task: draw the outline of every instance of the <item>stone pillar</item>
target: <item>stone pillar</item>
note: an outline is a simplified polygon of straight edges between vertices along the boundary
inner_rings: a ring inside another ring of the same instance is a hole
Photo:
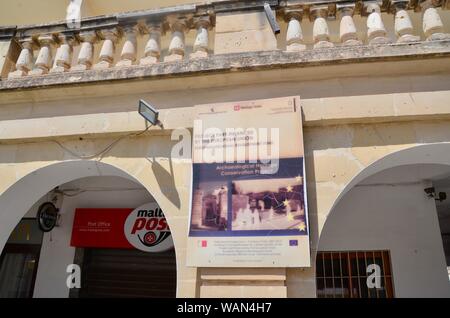
[[[137,35],[138,31],[137,27],[133,26],[128,26],[124,28],[125,38],[125,42],[122,48],[121,55],[121,59],[116,65],[117,67],[128,66],[133,65],[136,60],[137,54]]]
[[[201,276],[200,287],[200,298],[228,298],[232,297],[255,298],[287,298],[286,277],[286,268],[200,268],[199,271]]]
[[[423,27],[423,31],[426,37],[426,41],[450,39],[450,35],[444,32],[444,28],[443,23],[440,17],[439,13],[431,1],[425,1],[419,4],[422,10]]]
[[[262,51],[268,51],[277,50],[277,39],[272,29],[263,8],[256,10],[221,12],[217,12],[215,18],[215,24],[214,55],[222,54]]]
[[[204,58],[208,56],[208,52],[209,40],[208,31],[211,26],[210,16],[201,16],[203,17],[198,17],[194,19],[194,25],[197,31],[197,33],[193,48],[194,52],[190,54],[190,59]]]
[[[303,16],[303,10],[296,10],[294,11],[285,11],[284,19],[288,24],[286,36],[286,51],[291,52],[302,51],[306,49],[306,45],[304,43],[303,36],[303,32],[301,27],[301,23]]]
[[[58,34],[58,41],[61,43],[56,52],[53,66],[49,73],[57,73],[66,72],[70,70],[72,59],[73,47],[76,43],[75,37],[72,35]]]
[[[314,21],[313,30],[313,39],[315,43],[313,48],[327,48],[335,46],[329,39],[329,31],[327,21],[326,19],[328,14],[328,8],[324,6],[318,7],[312,7],[310,11],[311,12],[310,19]]]
[[[192,216],[192,225],[197,228],[200,228],[202,225],[202,221],[203,219],[202,214],[203,202],[203,198],[204,192],[200,189],[195,189],[193,195]]]
[[[16,26],[7,26],[5,27],[0,27],[0,80],[7,78],[11,70],[15,69],[16,62],[19,56],[22,49],[18,43],[15,39],[16,31]]]
[[[94,65],[92,69],[104,69],[112,67],[114,60],[115,46],[118,40],[119,34],[118,30],[114,28],[114,29],[101,30],[101,35],[104,40],[102,46],[99,56],[99,62]]]
[[[150,24],[148,27],[149,37],[144,50],[144,57],[140,59],[139,65],[149,65],[157,63],[160,61],[161,47],[160,40],[161,42],[161,29],[162,29],[160,24]]]
[[[185,52],[185,37],[184,33],[186,29],[186,21],[177,21],[171,25],[172,37],[169,47],[169,55],[165,57],[164,62],[178,61],[183,59]]]
[[[32,69],[33,59],[33,51],[36,47],[36,44],[31,37],[22,40],[21,43],[22,49],[16,63],[16,70],[9,73],[8,78],[19,78],[28,75],[28,72]]]
[[[353,20],[354,9],[355,5],[353,4],[342,4],[344,5],[337,4],[337,14],[340,19],[340,40],[342,44],[346,46],[351,45],[361,45],[363,42],[358,39],[356,27]]]
[[[71,71],[78,71],[91,69],[93,60],[94,49],[93,47],[94,43],[98,40],[97,35],[95,31],[88,31],[80,34],[79,36],[81,43],[81,47],[78,56],[77,60],[77,64],[71,68]]]
[[[411,20],[407,11],[406,11],[409,1],[400,1],[396,2],[392,2],[391,11],[395,13],[394,23],[395,31],[396,35],[398,36],[397,43],[414,42],[419,41],[421,37],[413,35],[413,26]]]
[[[39,75],[48,74],[50,69],[52,65],[52,56],[51,51],[52,47],[55,43],[55,40],[52,35],[42,35],[38,37],[38,41],[40,46],[40,48],[35,64],[35,68],[28,75]]]
[[[367,33],[368,41],[370,45],[375,44],[386,44],[391,42],[387,36],[387,32],[381,17],[381,11],[380,6],[378,2],[370,2],[364,4],[364,12],[368,15],[367,20],[367,29],[368,27]]]

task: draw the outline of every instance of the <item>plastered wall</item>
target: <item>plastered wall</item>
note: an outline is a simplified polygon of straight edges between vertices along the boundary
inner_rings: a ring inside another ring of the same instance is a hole
[[[171,159],[171,149],[175,142],[170,139],[170,132],[178,127],[192,128],[192,106],[198,104],[300,95],[304,116],[304,136],[313,264],[322,228],[336,200],[352,179],[376,161],[394,152],[425,144],[450,142],[449,77],[441,60],[431,60],[420,64],[415,61],[398,63],[388,62],[382,69],[378,63],[350,66],[320,66],[306,69],[276,70],[264,73],[252,72],[236,74],[234,80],[228,83],[230,77],[223,75],[217,83],[207,76],[166,81],[140,82],[114,84],[110,83],[80,87],[69,87],[11,92],[1,95],[0,102],[0,247],[2,247],[12,229],[32,204],[53,187],[83,176],[105,175],[111,173],[133,178],[147,189],[167,213],[169,224],[173,232],[177,253],[178,279],[178,296],[200,296],[221,297],[243,295],[250,297],[262,296],[315,297],[314,267],[307,269],[241,270],[217,269],[209,270],[184,267],[190,190],[191,166],[189,155],[181,159]],[[145,122],[136,112],[138,98],[148,99],[162,110],[160,116],[165,129],[153,128],[147,133],[136,137],[125,138],[103,157],[92,160],[79,160],[56,144],[55,139],[78,154],[87,155],[98,152],[124,134],[144,130]],[[414,67],[415,74],[410,74],[404,69]],[[360,75],[349,76],[346,69]],[[390,75],[378,73],[390,71]]]
[[[213,287],[228,285],[240,286],[246,296],[267,296],[267,289],[279,297],[284,289],[287,296],[315,296],[314,268],[304,270],[300,269],[281,270],[268,280],[265,273],[236,271],[237,277],[232,281],[221,281],[213,277],[211,273],[200,271],[202,280],[198,277],[195,269],[188,268],[183,265],[185,257],[184,244],[187,233],[187,224],[190,182],[190,160],[169,160],[172,143],[168,136],[130,138],[119,144],[100,161],[115,167],[139,181],[155,198],[167,213],[170,226],[173,232],[176,246],[179,276],[179,296],[196,296],[198,284],[205,284],[200,289],[201,296],[226,296],[223,289]],[[309,213],[313,254],[316,249],[321,230],[336,198],[352,178],[370,164],[390,153],[426,142],[439,142],[450,139],[450,132],[447,128],[449,123],[444,121],[430,121],[428,122],[415,122],[317,127],[305,129],[305,140],[308,186]],[[90,169],[98,169],[99,162],[92,166],[71,166],[66,169],[57,171],[50,170],[41,175],[39,168],[53,165],[59,162],[71,162],[73,158],[52,141],[27,144],[4,145],[0,146],[0,173],[2,177],[0,184],[0,195],[2,246],[6,240],[9,228],[14,226],[35,201],[40,198],[38,184],[31,180],[34,176],[40,181],[60,177],[69,177],[74,179]],[[82,153],[90,153],[102,148],[115,139],[66,140],[65,145]],[[265,288],[254,288],[255,283],[258,279],[264,281]],[[19,197],[26,197],[30,200],[25,210],[23,201],[18,201]],[[234,296],[234,288],[229,288],[229,295]],[[220,268],[214,275],[220,274]],[[45,192],[51,189],[50,184]]]

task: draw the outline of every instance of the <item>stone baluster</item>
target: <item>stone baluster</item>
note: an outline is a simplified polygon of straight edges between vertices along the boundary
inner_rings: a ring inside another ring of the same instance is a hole
[[[353,45],[362,45],[362,41],[358,39],[356,27],[354,22],[353,17],[355,6],[354,4],[337,4],[337,14],[340,19],[340,40],[342,44],[346,46]]]
[[[161,37],[162,29],[161,24],[150,24],[147,26],[149,37],[144,49],[144,57],[140,59],[139,65],[151,65],[159,62],[160,58],[161,50]]]
[[[208,57],[208,52],[209,40],[208,31],[211,27],[211,22],[209,16],[202,16],[194,19],[194,25],[197,31],[196,38],[193,47],[194,52],[190,54],[190,59],[203,58]]]
[[[71,68],[71,71],[78,71],[91,69],[93,60],[94,50],[93,45],[99,40],[95,31],[86,31],[88,32],[83,32],[79,35],[81,46],[78,56],[77,60],[77,64]]]
[[[313,39],[315,43],[313,48],[327,48],[335,46],[329,39],[329,31],[327,21],[326,19],[328,14],[328,7],[322,6],[318,6],[320,7],[315,7],[311,8],[310,13],[310,20],[314,21],[313,28]]]
[[[39,52],[35,62],[35,67],[28,75],[39,75],[48,74],[50,69],[52,65],[52,47],[55,43],[55,38],[51,35],[42,35],[38,37],[38,41],[40,46]]]
[[[183,59],[185,52],[185,35],[184,33],[186,29],[186,21],[181,20],[177,20],[177,21],[171,24],[172,37],[170,42],[169,49],[169,55],[164,58],[164,62],[178,61]]]
[[[100,32],[101,36],[104,40],[102,46],[99,56],[99,62],[94,65],[92,69],[104,69],[112,67],[114,61],[115,47],[117,43],[119,37],[119,33],[117,29],[113,28],[114,29],[107,29]]]
[[[422,19],[423,19],[422,23],[423,31],[426,37],[427,42],[428,41],[449,39],[450,37],[449,33],[444,33],[444,26],[438,11],[434,5],[432,1],[427,0],[420,3],[420,7],[422,11]]]
[[[136,60],[137,56],[137,36],[138,30],[137,26],[125,26],[124,29],[125,37],[125,41],[121,53],[121,57],[120,61],[115,65],[118,67],[129,66],[133,65]]]
[[[284,19],[288,24],[286,36],[286,51],[290,52],[301,51],[305,50],[306,46],[303,39],[303,32],[301,27],[301,23],[303,16],[303,10],[295,10],[289,11],[285,11]]]
[[[75,38],[73,35],[59,34],[58,37],[58,41],[60,44],[56,52],[53,66],[49,73],[57,73],[66,72],[70,70],[72,60],[73,46],[77,43]]]
[[[414,42],[420,40],[420,37],[413,34],[413,27],[412,22],[407,11],[407,8],[409,1],[401,0],[399,1],[391,1],[391,6],[390,11],[395,14],[394,21],[394,27],[396,35],[398,36],[397,43]]]
[[[370,45],[377,44],[384,44],[392,42],[387,36],[387,32],[381,17],[381,11],[380,6],[378,2],[369,2],[364,4],[364,12],[368,15],[367,20],[367,29],[368,27],[367,33],[368,41]]]
[[[33,39],[30,37],[20,41],[22,49],[16,63],[16,70],[8,74],[8,78],[12,79],[13,78],[19,78],[28,75],[28,72],[32,69],[33,59],[33,51],[37,46]]]

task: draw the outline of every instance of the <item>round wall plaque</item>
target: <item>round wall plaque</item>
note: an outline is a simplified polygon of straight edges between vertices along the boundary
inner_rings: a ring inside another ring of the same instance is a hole
[[[58,210],[54,204],[50,202],[45,202],[39,207],[38,211],[37,216],[39,227],[43,232],[48,232],[52,230],[55,226],[57,222],[58,212]]]

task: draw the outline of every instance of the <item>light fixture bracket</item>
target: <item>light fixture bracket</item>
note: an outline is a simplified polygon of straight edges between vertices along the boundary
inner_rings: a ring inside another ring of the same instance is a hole
[[[147,121],[151,123],[153,125],[162,126],[161,123],[158,118],[159,114],[159,111],[152,105],[145,101],[141,99],[140,101],[139,99],[138,110],[139,114]]]

